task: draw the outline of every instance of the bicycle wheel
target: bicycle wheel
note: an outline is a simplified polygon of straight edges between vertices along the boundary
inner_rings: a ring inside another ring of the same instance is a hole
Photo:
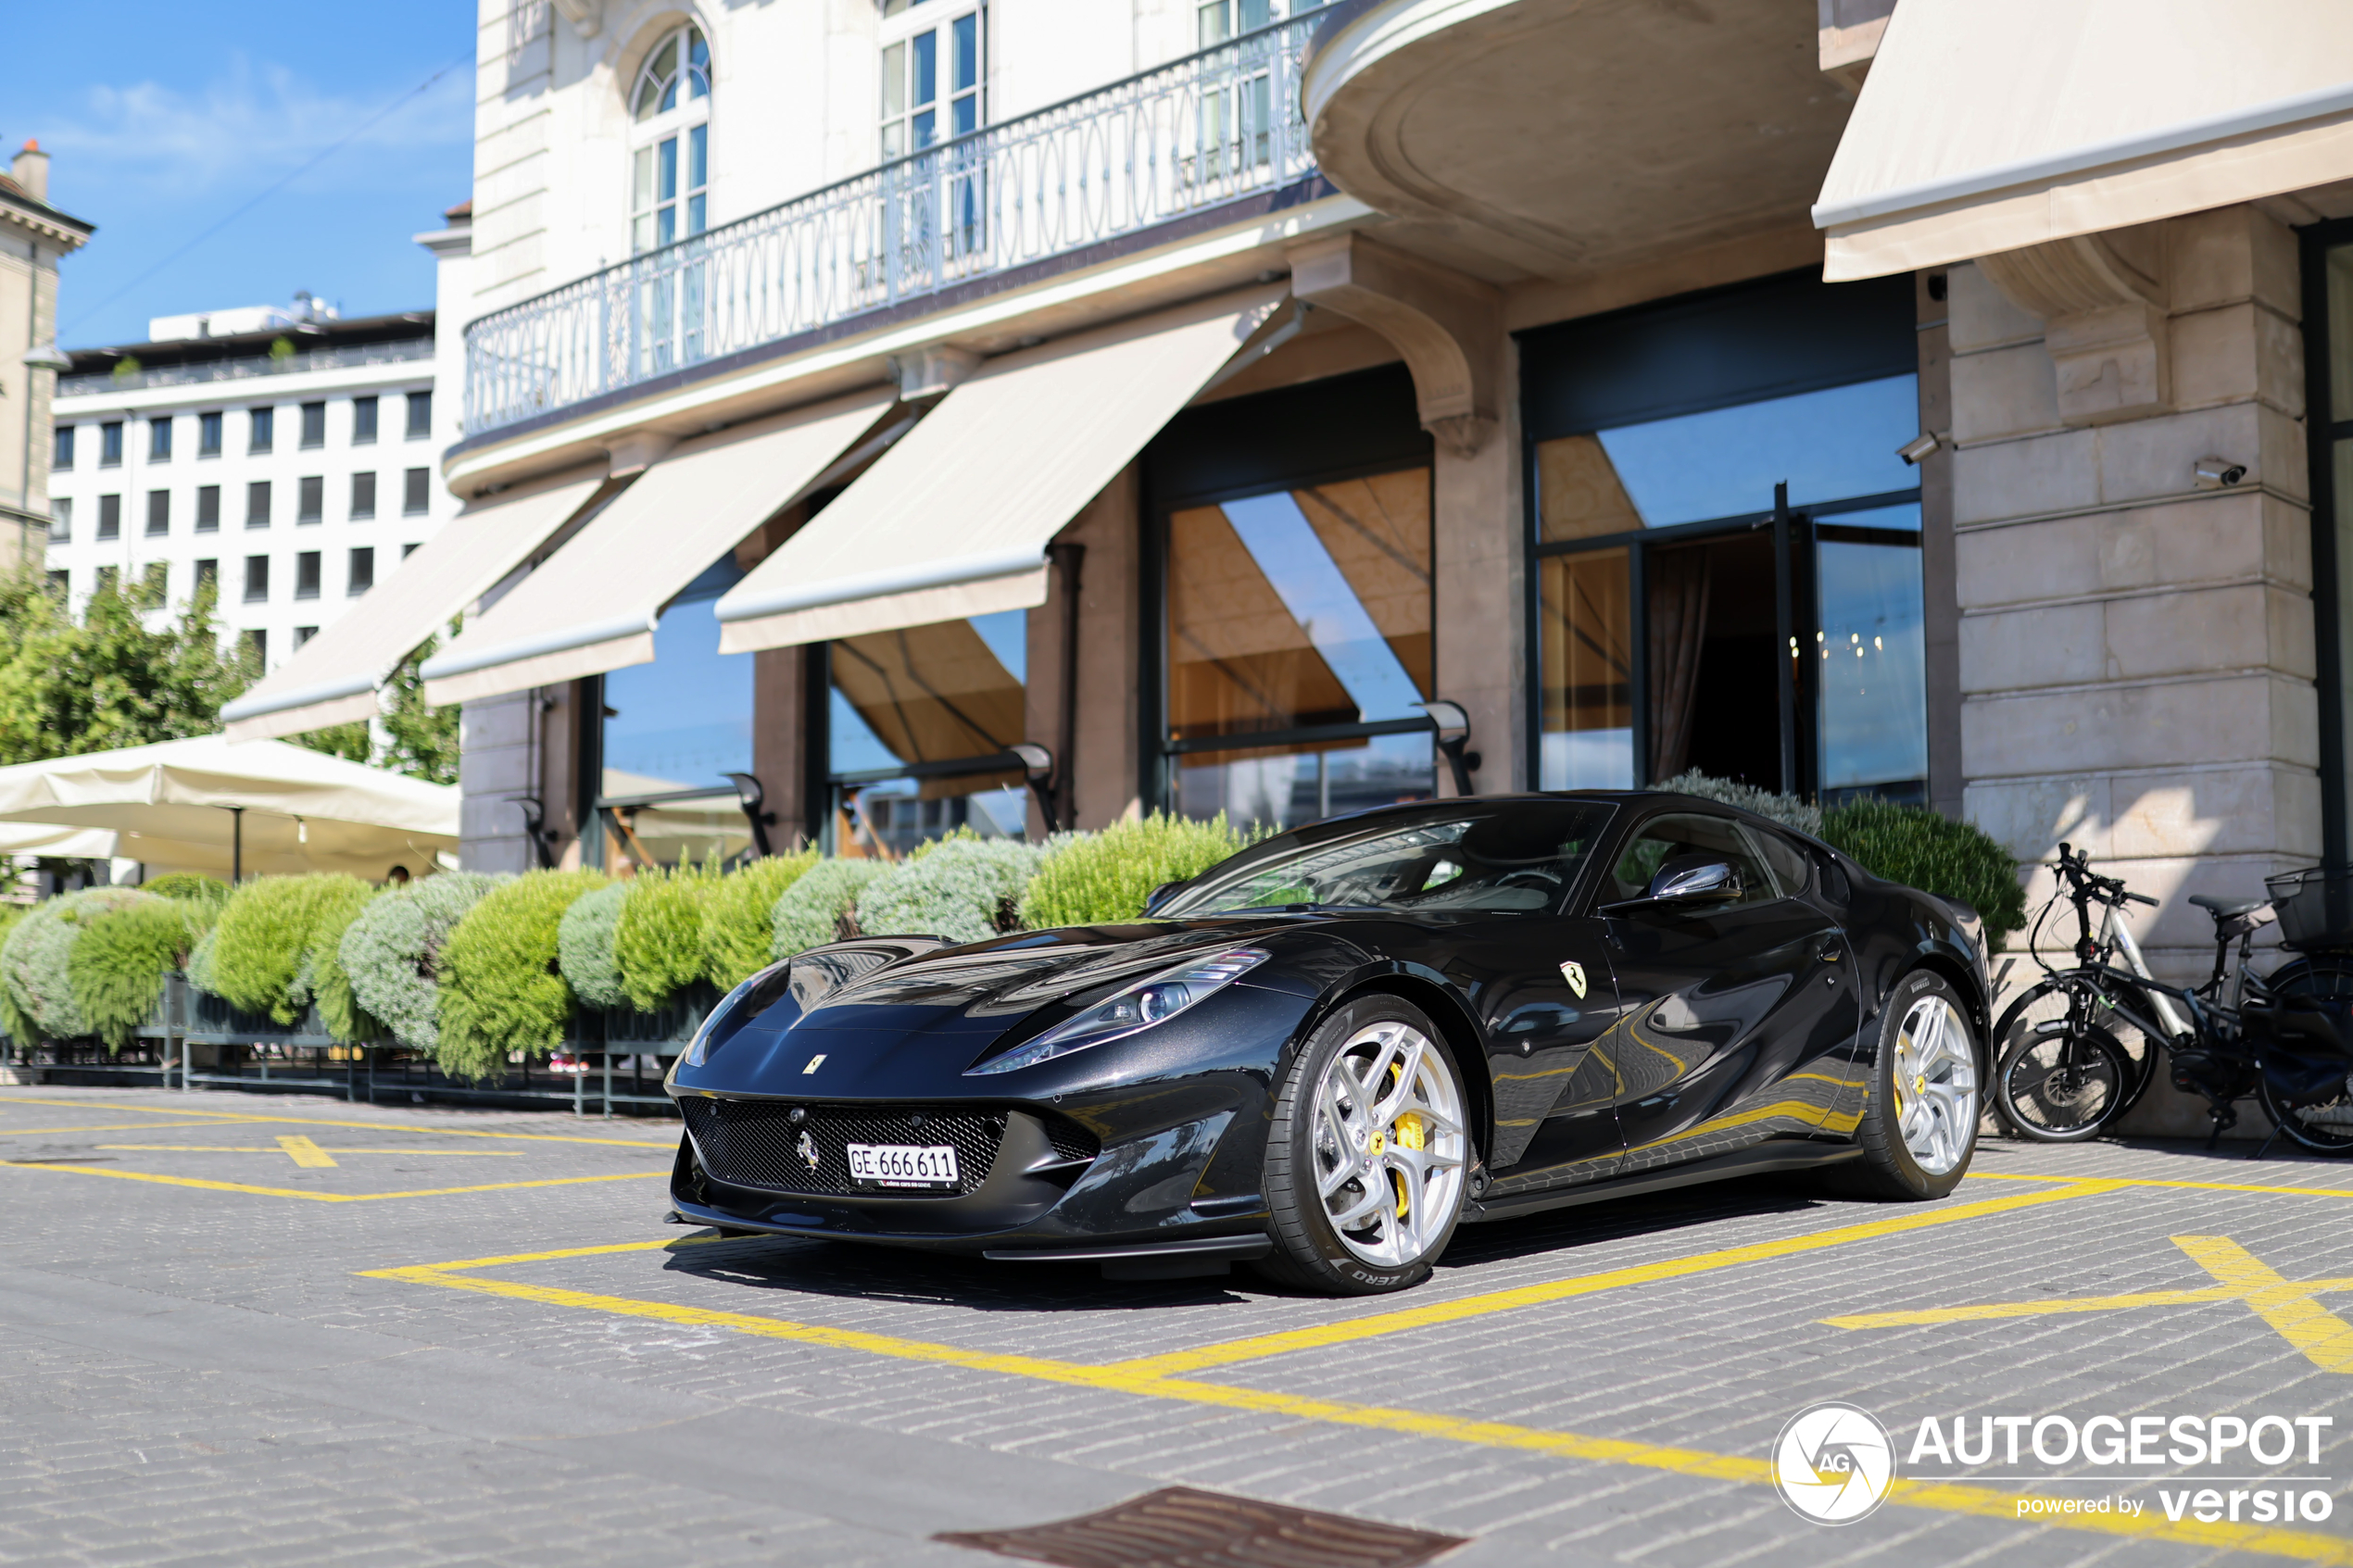
[[[2258,1097],[2263,1111],[2284,1136],[2303,1148],[2324,1154],[2338,1155],[2353,1152],[2353,1085],[2340,1085],[2334,1098],[2321,1104],[2289,1108],[2278,1102],[2268,1074],[2259,1075]]]
[[[2120,1113],[2135,1085],[2134,1064],[2110,1034],[2094,1025],[2073,1033],[2064,1018],[2038,1024],[2013,1043],[1997,1068],[1995,1103],[2005,1120],[2021,1137],[2039,1142],[2077,1142],[2093,1138]]]
[[[2025,990],[2005,1010],[1995,1026],[1990,1059],[1998,1065],[2032,1037],[2040,1037],[2049,1024],[2081,1019],[2094,1023],[2123,1055],[2131,1072],[2110,1120],[2120,1116],[2144,1095],[2155,1078],[2161,1057],[2155,1041],[2108,1006],[2075,972],[2068,972],[2041,981]],[[2008,1113],[2005,1098],[1996,1092],[1993,1100],[2007,1130],[2020,1136],[2035,1136]]]
[[[2280,996],[2324,999],[2353,998],[2353,955],[2339,953],[2319,953],[2296,956],[2264,978],[2266,985]]]

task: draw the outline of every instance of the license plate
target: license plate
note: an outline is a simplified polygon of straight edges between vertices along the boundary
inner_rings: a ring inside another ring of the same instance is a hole
[[[849,1145],[845,1150],[851,1179],[862,1185],[931,1190],[953,1189],[959,1181],[955,1148],[946,1146]]]

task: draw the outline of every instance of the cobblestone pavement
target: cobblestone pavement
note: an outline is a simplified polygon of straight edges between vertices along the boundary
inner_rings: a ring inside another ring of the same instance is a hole
[[[777,1240],[720,1240],[660,1223],[675,1123],[352,1106],[316,1098],[0,1089],[0,1562],[60,1564],[977,1563],[990,1559],[929,1537],[1057,1519],[1173,1483],[1471,1537],[1448,1563],[1628,1564],[2353,1562],[2353,1166],[2189,1145],[2047,1148],[1990,1142],[1969,1181],[1942,1204],[1840,1202],[1793,1178],[1743,1182],[1464,1230],[1434,1279],[1403,1297],[1340,1303],[1260,1289],[1252,1278],[1113,1284],[1076,1267],[1008,1266]],[[1768,1483],[1776,1434],[1800,1411],[1843,1400],[1893,1433],[1903,1478],[1868,1518],[1834,1530],[1801,1519]],[[2255,1449],[2180,1463],[2177,1416],[2255,1433]],[[2057,1424],[1987,1428],[1988,1418],[2115,1418],[2060,1461]],[[2126,1433],[2145,1439],[2142,1462],[2084,1456]],[[1992,1433],[1982,1463],[1920,1449]]]

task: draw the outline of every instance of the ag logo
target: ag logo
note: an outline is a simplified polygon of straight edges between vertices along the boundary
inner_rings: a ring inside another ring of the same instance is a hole
[[[813,1173],[820,1168],[820,1156],[809,1131],[803,1130],[800,1135],[796,1151]]]
[[[1817,1524],[1843,1524],[1866,1517],[1881,1505],[1894,1477],[1894,1447],[1884,1428],[1869,1414],[1852,1405],[1827,1402],[1801,1412],[1783,1427],[1769,1456],[1777,1489],[1794,1511]]]
[[[1587,995],[1588,987],[1587,976],[1581,964],[1575,961],[1563,961],[1559,967],[1565,979],[1576,996],[1581,999]]]

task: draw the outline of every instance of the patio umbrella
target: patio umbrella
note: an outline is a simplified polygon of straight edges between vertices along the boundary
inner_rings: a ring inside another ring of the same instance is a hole
[[[221,873],[346,872],[377,881],[396,864],[421,872],[459,844],[459,791],[272,740],[233,744],[218,734],[0,768],[0,821],[110,830],[119,835],[115,854],[156,867]]]
[[[102,829],[11,822],[0,824],[0,857],[31,856],[75,859],[110,859],[115,857],[118,834]]]

